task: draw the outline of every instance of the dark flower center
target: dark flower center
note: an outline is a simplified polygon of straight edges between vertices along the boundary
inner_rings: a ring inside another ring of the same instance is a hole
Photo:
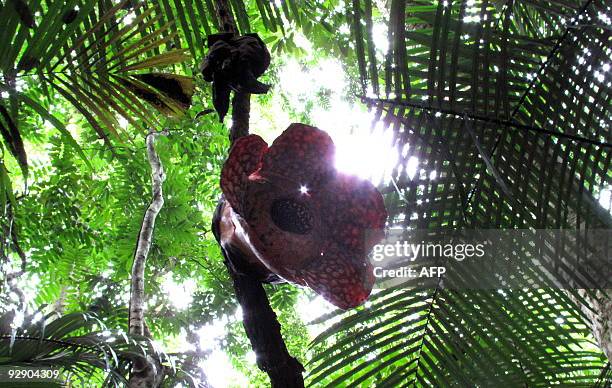
[[[292,199],[279,199],[272,204],[271,211],[271,217],[274,223],[281,229],[287,232],[299,234],[306,234],[312,230],[313,221],[313,217],[309,209],[304,205]]]

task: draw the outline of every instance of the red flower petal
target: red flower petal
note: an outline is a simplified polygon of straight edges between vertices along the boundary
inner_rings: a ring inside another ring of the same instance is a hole
[[[352,308],[359,305],[365,301],[370,293],[374,282],[374,278],[372,270],[372,265],[366,260],[359,264],[355,262],[347,256],[341,251],[338,250],[334,251],[327,251],[324,255],[317,259],[312,261],[301,273],[305,284],[337,307],[344,309]]]
[[[338,173],[333,181],[329,182],[320,193],[320,198],[322,223],[326,228],[323,256],[312,261],[301,273],[306,284],[336,306],[344,309],[356,306],[366,300],[370,293],[374,282],[372,266],[367,257],[368,252],[384,235],[384,226],[387,216],[382,196],[378,190],[369,182],[356,177]]]
[[[221,187],[226,199],[227,199],[234,210],[239,214],[243,214],[244,196],[247,192],[248,180],[248,176],[261,167],[261,161],[262,157],[268,148],[266,142],[260,137],[256,135],[250,135],[238,139],[231,148],[228,158],[223,167],[221,175]]]
[[[293,123],[275,140],[263,159],[263,166],[260,172],[261,176],[268,178],[278,175],[302,185],[312,188],[325,182],[331,178],[335,172],[334,167],[334,152],[335,148],[332,140],[326,132],[314,127],[297,123]]]
[[[384,227],[387,215],[382,196],[371,182],[347,175],[338,173],[334,181],[327,185],[321,200],[323,223],[328,226],[327,240],[352,253],[358,260],[362,261],[373,246],[384,237]]]

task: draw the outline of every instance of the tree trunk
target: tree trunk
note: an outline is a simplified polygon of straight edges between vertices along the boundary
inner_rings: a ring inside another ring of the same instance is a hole
[[[590,327],[593,335],[598,344],[606,356],[610,363],[612,363],[612,290],[609,289],[605,290],[592,290],[592,295],[585,290],[578,290],[581,296],[588,305],[586,307],[584,302],[577,301],[583,313],[589,318]]]

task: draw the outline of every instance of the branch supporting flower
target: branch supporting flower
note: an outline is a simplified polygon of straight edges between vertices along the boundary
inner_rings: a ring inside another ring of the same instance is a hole
[[[272,387],[303,387],[304,383],[302,373],[304,369],[300,362],[289,354],[281,333],[281,327],[274,312],[271,307],[264,288],[260,280],[245,272],[237,269],[247,262],[238,249],[226,249],[222,247],[224,262],[232,279],[235,292],[243,313],[243,323],[248,338],[256,355],[257,364],[260,369],[268,374]],[[232,124],[229,135],[232,144],[240,138],[249,134],[250,93],[244,92],[235,92],[232,102]],[[216,0],[216,6],[217,14],[222,32],[237,33],[237,29],[226,0]],[[226,201],[222,198],[219,202],[212,223],[212,229],[217,240],[221,245],[220,226],[223,211]]]

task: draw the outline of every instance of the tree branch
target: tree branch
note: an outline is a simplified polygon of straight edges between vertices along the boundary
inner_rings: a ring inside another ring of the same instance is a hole
[[[229,137],[232,144],[239,138],[249,134],[250,101],[250,93],[235,93],[235,94],[232,100],[232,124]]]
[[[237,34],[238,32],[234,18],[227,0],[216,0],[215,4],[215,8],[217,16],[219,30],[223,32],[231,32]]]
[[[238,301],[242,307],[243,319],[243,325],[256,355],[256,361],[259,368],[268,374],[273,388],[284,388],[288,387],[297,388],[304,387],[304,383],[302,373],[304,369],[300,362],[290,355],[282,337],[281,328],[276,315],[271,307],[262,283],[256,277],[249,273],[245,273],[250,268],[242,263],[246,261],[239,249],[234,249],[230,246],[221,247],[224,262],[231,276]],[[213,232],[219,244],[221,235],[220,226],[225,200],[221,198],[213,217]]]
[[[254,275],[238,270],[243,268],[246,261],[239,250],[221,248],[225,264],[232,279],[237,299],[241,306],[243,315],[243,325],[256,355],[257,364],[260,369],[268,374],[273,388],[284,388],[288,387],[297,388],[304,387],[304,383],[302,373],[304,369],[300,362],[289,354],[281,333],[281,327],[273,310],[270,305],[268,298],[261,282]],[[249,135],[250,93],[235,93],[232,102],[232,124],[229,135],[232,145],[239,137]],[[229,5],[227,0],[216,0],[216,9],[221,31],[238,33]],[[223,197],[219,202],[213,218],[212,226],[215,237],[221,247],[220,234],[220,221],[225,201]]]
[[[167,134],[167,131],[157,132],[151,131],[146,138],[146,145],[148,160],[151,167],[152,189],[152,199],[145,213],[142,223],[137,242],[131,274],[131,285],[129,309],[129,334],[144,336],[148,331],[145,325],[144,318],[145,300],[144,281],[146,260],[150,249],[156,217],[164,204],[162,184],[165,179],[165,175],[161,161],[154,147],[156,137]],[[128,386],[132,388],[141,387],[155,387],[159,385],[163,376],[159,360],[149,359],[138,359],[134,361]]]
[[[0,226],[6,239],[2,238],[0,242],[0,256],[4,262],[6,262],[8,269],[10,260],[9,255],[4,251],[11,248],[16,253],[20,260],[20,265],[19,269],[13,272],[7,272],[5,275],[5,281],[10,291],[16,295],[18,300],[18,308],[25,312],[26,304],[25,295],[17,283],[20,277],[26,273],[27,267],[27,258],[20,246],[14,226],[14,217],[11,203],[5,204],[4,215],[8,225],[1,224]]]

